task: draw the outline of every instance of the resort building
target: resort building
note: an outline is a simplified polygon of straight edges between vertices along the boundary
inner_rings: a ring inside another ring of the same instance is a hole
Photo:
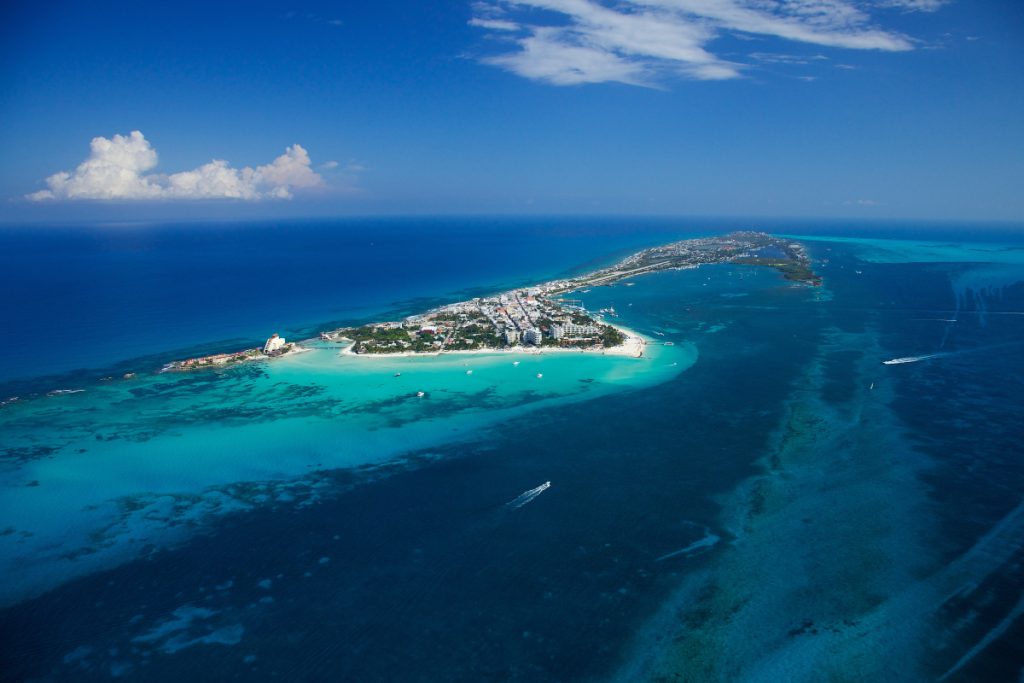
[[[519,340],[519,334],[517,329],[511,328],[506,328],[503,333],[505,344],[510,346],[516,344]]]
[[[540,346],[542,342],[542,334],[540,330],[536,328],[529,328],[523,334],[523,339],[524,343]]]
[[[599,327],[592,325],[579,325],[570,322],[560,326],[562,330],[563,336],[572,337],[587,336],[594,335],[599,333]]]
[[[285,338],[281,337],[275,332],[266,342],[263,348],[263,353],[269,355],[282,349],[285,345]]]

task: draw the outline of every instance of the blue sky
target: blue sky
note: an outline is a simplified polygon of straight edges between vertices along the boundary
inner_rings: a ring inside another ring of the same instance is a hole
[[[371,3],[23,3],[0,10],[0,193],[6,220],[466,213],[572,213],[1024,220],[1024,3],[1012,1],[924,0],[503,0],[426,2],[378,0]]]

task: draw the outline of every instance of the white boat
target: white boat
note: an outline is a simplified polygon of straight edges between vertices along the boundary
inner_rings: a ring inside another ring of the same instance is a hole
[[[394,375],[394,377],[400,377],[401,375],[401,373],[400,372],[396,372]]]
[[[47,392],[47,396],[57,396],[68,395],[72,394],[81,393],[85,391],[84,389],[55,389]]]
[[[901,357],[883,361],[882,360],[882,364],[888,365],[892,365],[909,363],[916,362],[927,357]]]
[[[881,363],[887,365],[892,365],[910,363],[938,358],[950,355],[949,351],[944,353],[940,352],[940,353],[929,354],[917,356],[896,358],[884,361]]]
[[[425,392],[422,391],[418,391],[416,395],[417,397],[421,398],[425,396]]]
[[[473,372],[473,370],[469,369],[471,370],[466,370],[466,375],[471,375]]]
[[[514,361],[513,364],[513,366],[518,366],[520,363],[520,361]]]
[[[541,373],[537,373],[536,377],[538,378],[542,378],[543,376],[543,374]]]

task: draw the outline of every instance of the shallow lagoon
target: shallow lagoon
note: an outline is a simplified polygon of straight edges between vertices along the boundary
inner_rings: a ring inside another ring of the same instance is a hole
[[[14,404],[0,413],[0,429],[5,435],[0,515],[8,532],[0,538],[0,555],[6,574],[3,603],[91,571],[129,559],[146,547],[180,540],[189,532],[183,523],[209,522],[211,517],[294,495],[280,485],[323,470],[376,466],[404,453],[483,436],[486,427],[532,410],[666,381],[696,361],[694,346],[650,346],[642,359],[587,353],[452,354],[441,356],[369,358],[340,353],[338,346],[316,343],[306,352],[229,369],[160,374],[94,385],[79,393],[37,397]],[[278,483],[254,494],[252,485]],[[244,485],[246,496],[225,489]]]

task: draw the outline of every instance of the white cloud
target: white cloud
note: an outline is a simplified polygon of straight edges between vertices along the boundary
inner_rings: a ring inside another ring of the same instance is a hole
[[[71,172],[59,172],[46,179],[47,189],[26,196],[33,201],[64,199],[95,200],[155,200],[230,199],[253,200],[269,198],[291,198],[293,190],[324,187],[323,178],[314,171],[307,151],[298,144],[288,147],[283,154],[266,165],[236,169],[223,160],[214,160],[195,169],[167,175],[148,173],[158,164],[157,152],[138,130],[126,136],[116,134],[111,138],[95,137],[90,144],[90,156]]]
[[[503,31],[518,31],[521,27],[516,23],[499,19],[493,19],[474,17],[468,23],[473,26],[492,30]]]
[[[934,12],[940,9],[952,0],[878,0],[877,4],[882,7],[901,9],[911,11]]]
[[[604,82],[619,82],[633,85],[656,86],[665,76],[680,76],[693,79],[725,79],[741,77],[745,65],[714,54],[709,45],[723,33],[739,37],[762,36],[826,47],[862,50],[904,51],[913,49],[913,42],[903,34],[877,27],[868,11],[882,6],[931,11],[942,5],[944,0],[620,0],[495,0],[474,3],[471,23],[513,48],[481,60],[525,77],[558,85]],[[763,50],[754,58],[768,62]]]

